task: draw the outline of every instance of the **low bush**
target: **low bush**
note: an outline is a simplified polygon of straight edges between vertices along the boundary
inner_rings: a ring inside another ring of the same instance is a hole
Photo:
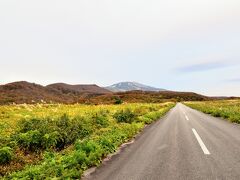
[[[10,138],[9,137],[3,136],[0,135],[0,148],[6,146],[10,143]]]
[[[74,142],[78,138],[83,138],[89,136],[93,131],[91,123],[88,120],[81,117],[77,117],[70,119],[67,115],[63,115],[58,119],[54,120],[48,119],[44,119],[40,120],[36,119],[24,120],[20,123],[19,130],[14,137],[19,146],[27,149],[31,151],[35,151],[45,149],[53,148],[62,149],[66,146]]]
[[[116,122],[123,123],[121,122],[127,123],[131,123],[133,122],[135,117],[136,117],[134,113],[129,109],[125,109],[125,110],[118,111],[112,116],[118,121]]]
[[[10,162],[13,158],[13,153],[11,148],[9,147],[2,147],[0,150],[0,164],[5,164]]]
[[[108,126],[109,125],[109,121],[108,118],[109,118],[105,112],[101,112],[96,114],[92,117],[94,124],[95,122],[98,127],[99,128],[103,127],[104,128]]]
[[[37,130],[31,130],[25,133],[21,133],[16,136],[16,140],[19,145],[30,150],[36,150],[40,148],[41,148],[42,142],[42,138],[43,140],[42,134]]]
[[[115,100],[114,104],[122,104],[123,102],[123,100],[119,97],[115,97],[114,100]]]

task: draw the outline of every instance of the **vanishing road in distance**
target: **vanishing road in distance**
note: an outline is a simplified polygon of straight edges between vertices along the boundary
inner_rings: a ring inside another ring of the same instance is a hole
[[[154,124],[147,127],[141,135],[137,138],[135,142],[127,147],[119,154],[115,156],[109,161],[103,164],[93,173],[83,179],[102,180],[176,180],[217,179],[236,180],[240,179],[240,126],[205,114],[185,106],[179,103],[162,119]]]

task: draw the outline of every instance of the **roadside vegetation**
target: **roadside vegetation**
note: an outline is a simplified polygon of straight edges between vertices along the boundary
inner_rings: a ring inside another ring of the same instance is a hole
[[[231,122],[238,123],[240,123],[240,100],[220,100],[218,101],[210,101],[192,102],[185,102],[184,104],[194,109],[198,110],[216,117],[221,117],[225,119],[227,119]]]
[[[128,141],[132,138],[147,124],[149,124],[161,117],[175,105],[174,103],[163,103],[159,104],[132,104],[110,105],[100,105],[96,106],[90,105],[81,105],[77,104],[73,105],[51,104],[21,105],[0,106],[0,178],[7,179],[46,179],[50,178],[65,179],[79,179],[82,175],[84,171],[90,167],[99,165],[104,157],[118,149],[120,145]]]

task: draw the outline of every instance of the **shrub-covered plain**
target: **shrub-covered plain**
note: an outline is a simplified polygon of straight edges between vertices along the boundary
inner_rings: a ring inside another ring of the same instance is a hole
[[[217,101],[211,101],[193,102],[187,102],[184,104],[194,109],[196,109],[205,113],[210,114],[213,116],[217,117],[221,117],[225,119],[227,119],[231,122],[240,123],[240,100],[221,100]]]
[[[92,106],[75,104],[75,105],[48,104],[0,106],[0,178],[9,179],[49,179],[53,178],[62,179],[68,179],[81,178],[83,171],[90,167],[99,165],[104,157],[113,152],[123,143],[134,137],[144,126],[145,124],[149,124],[161,117],[173,107],[175,103],[163,103],[161,104],[132,104],[110,105],[104,105]]]

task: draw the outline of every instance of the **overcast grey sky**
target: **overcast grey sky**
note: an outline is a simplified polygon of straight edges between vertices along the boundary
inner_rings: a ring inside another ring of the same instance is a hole
[[[240,95],[240,0],[234,0],[110,0],[72,0],[68,1],[56,0],[43,0],[39,1],[29,0],[0,0],[0,84],[22,80],[38,83],[45,85],[56,82],[62,82],[78,84],[85,83],[95,83],[101,86],[105,86],[122,81],[135,81],[161,88],[184,91],[193,91],[207,95]]]

